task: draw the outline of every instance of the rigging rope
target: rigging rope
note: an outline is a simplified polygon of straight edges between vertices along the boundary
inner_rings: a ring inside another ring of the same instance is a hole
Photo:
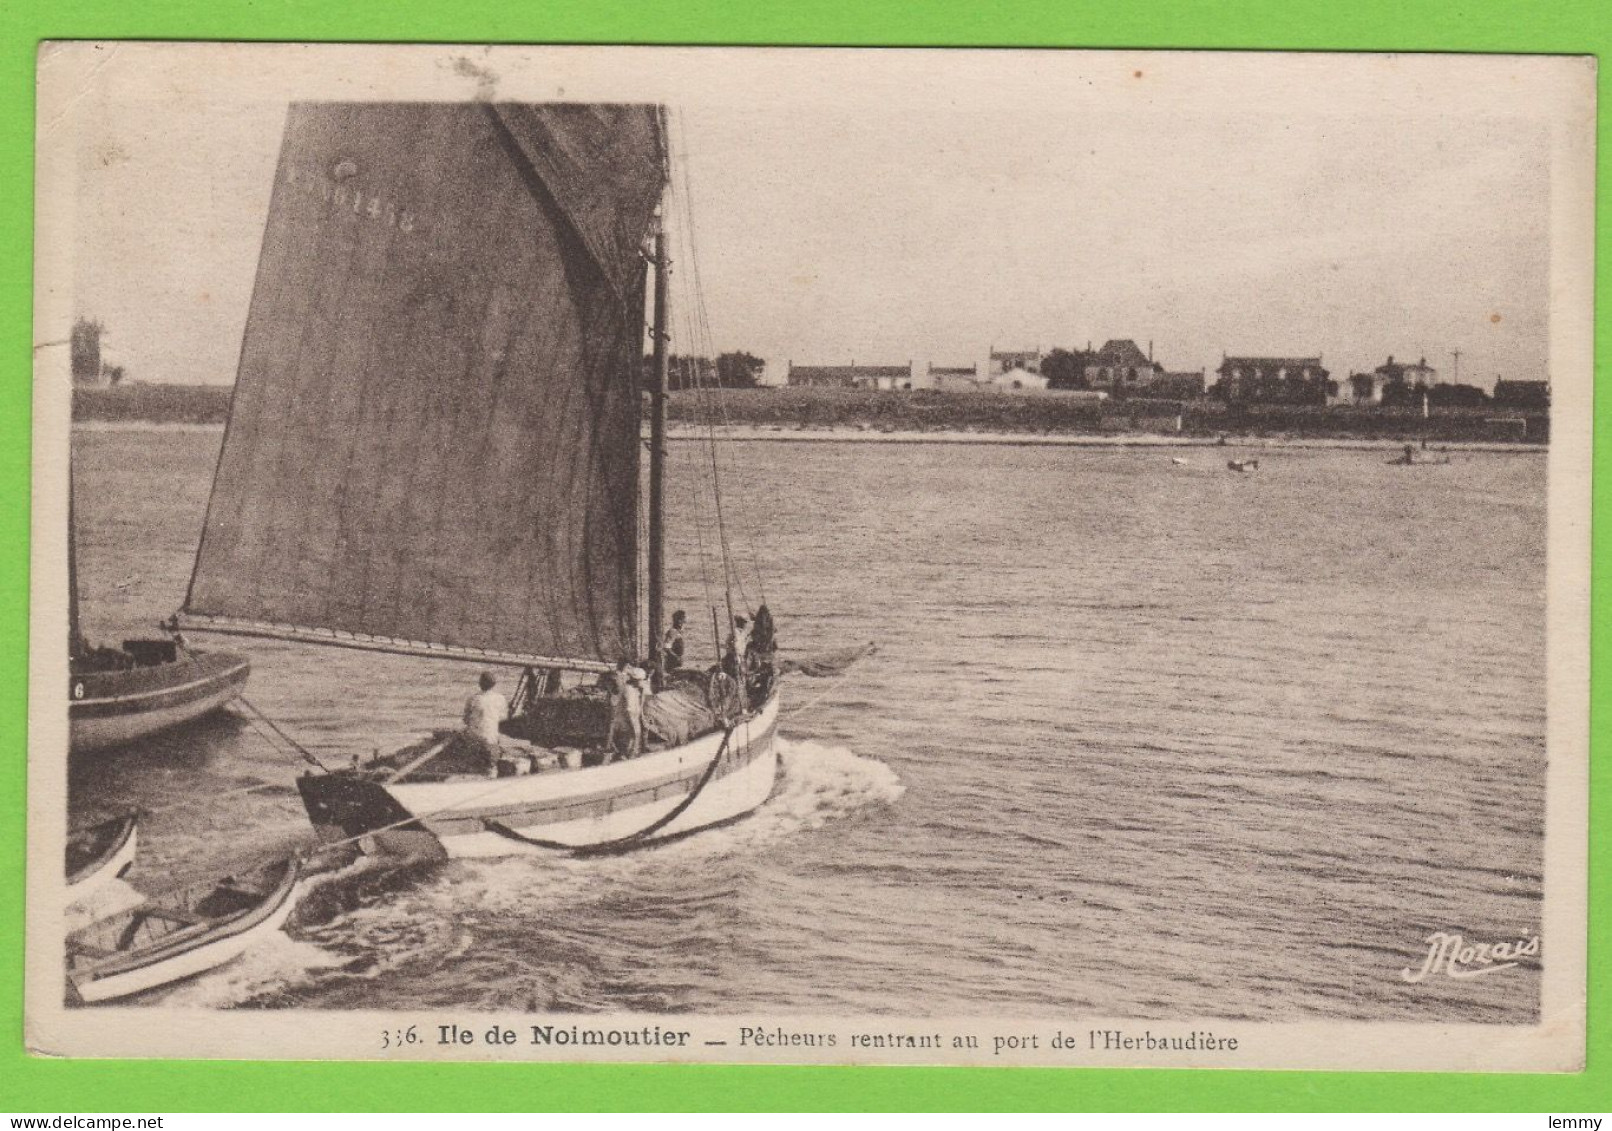
[[[837,686],[851,675],[851,671],[848,669],[838,675],[830,678],[819,694],[798,707],[790,708],[790,718],[798,718],[823,701]]]
[[[689,270],[682,275],[690,301],[680,305],[679,314],[688,332],[690,351],[697,357],[710,352],[712,345],[709,320],[699,276],[699,263],[694,247],[694,229],[688,182],[686,153],[687,147],[680,119],[677,128],[685,159],[677,163],[680,179],[674,179],[670,187],[673,206],[682,220],[681,228]],[[751,604],[741,578],[733,567],[733,555],[726,529],[726,518],[720,485],[721,469],[715,430],[715,413],[711,407],[712,396],[709,384],[697,360],[694,364],[696,398],[702,409],[711,459],[712,492],[716,511],[718,536],[723,558],[724,587],[730,591],[728,602],[731,623],[731,590],[737,582],[741,598],[748,612]]]
[[[685,158],[677,165],[682,183],[681,192],[677,192],[674,183],[674,194],[683,214],[690,270],[693,316],[698,319],[702,335],[701,344],[707,352],[714,349],[714,337],[701,274],[700,261],[696,247],[697,233],[689,175],[688,146],[683,122],[680,116],[676,124]],[[744,508],[737,508],[737,513],[747,529],[749,555],[759,588],[762,604],[767,602],[765,577],[756,548],[761,540],[759,532],[766,524],[756,522],[753,515],[745,512]],[[716,402],[721,411],[724,430],[731,432],[732,424],[718,374]]]
[[[485,828],[505,838],[536,847],[569,852],[578,857],[615,854],[641,845],[643,841],[671,823],[691,807],[712,779],[726,752],[733,733],[737,729],[736,725],[726,730],[716,753],[692,791],[668,813],[632,834],[596,844],[577,845],[526,836],[494,819],[484,818],[482,822]]]
[[[695,512],[695,531],[700,567],[703,593],[706,607],[714,609],[715,605],[712,589],[708,556],[703,535],[704,519],[704,503],[703,478],[698,475],[692,475],[687,478],[691,485]],[[719,638],[713,643],[719,653],[721,642]]]
[[[708,766],[694,792],[669,814],[634,834],[598,845],[570,845],[527,838],[511,829],[496,827],[499,823],[491,819],[483,819],[483,824],[491,831],[536,845],[586,854],[612,850],[631,840],[640,840],[668,824],[685,810],[709,781],[726,750],[734,728],[726,731],[716,756]],[[508,787],[508,780],[500,779],[498,784],[448,805],[424,814],[410,816],[336,841],[325,842],[304,850],[309,855],[315,855],[417,822],[424,822],[470,805]]]
[[[163,894],[184,889],[206,881],[221,871],[228,875],[254,868],[260,868],[290,856],[305,860],[318,856],[335,849],[348,846],[368,837],[419,821],[425,821],[459,807],[471,804],[507,787],[508,781],[501,778],[497,785],[435,811],[419,816],[411,816],[359,834],[328,842],[305,843],[292,846],[289,852],[262,853],[219,865],[206,876],[196,874],[149,892],[136,888],[149,900]]]
[[[242,695],[237,701],[267,726],[306,761],[323,771],[330,772],[328,768],[310,751],[288,735],[270,718]]]

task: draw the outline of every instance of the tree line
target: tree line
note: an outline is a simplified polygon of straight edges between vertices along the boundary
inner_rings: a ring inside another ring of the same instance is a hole
[[[733,351],[720,354],[714,359],[702,356],[671,354],[668,360],[668,384],[672,391],[696,388],[755,388],[758,384],[765,364],[762,359],[743,351]],[[652,354],[645,354],[643,361],[643,371],[646,382],[654,379],[654,360]]]

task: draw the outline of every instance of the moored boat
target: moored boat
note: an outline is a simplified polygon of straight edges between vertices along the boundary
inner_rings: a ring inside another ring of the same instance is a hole
[[[79,903],[91,900],[107,883],[124,875],[135,861],[138,843],[138,814],[131,812],[70,834],[66,845],[65,868],[69,902]]]
[[[69,670],[68,690],[69,750],[76,755],[107,750],[189,722],[218,709],[241,694],[250,673],[250,661],[238,655],[190,650],[179,638],[127,640],[118,648],[92,647],[85,640],[80,626],[76,542],[76,518],[70,481],[69,534]]]
[[[238,957],[255,943],[281,929],[293,909],[302,872],[300,861],[291,857],[241,877],[232,877],[166,893],[134,908],[96,922],[69,935],[66,942],[67,980],[73,992],[85,1003],[102,1002],[161,987],[212,970]]]
[[[132,742],[195,720],[225,705],[242,694],[251,670],[247,658],[229,653],[192,651],[172,640],[130,640],[106,658],[107,648],[71,662],[69,699],[70,749],[75,753],[96,752]]]

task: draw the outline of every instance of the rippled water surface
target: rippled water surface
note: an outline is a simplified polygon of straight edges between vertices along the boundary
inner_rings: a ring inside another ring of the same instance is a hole
[[[168,1000],[218,1005],[839,1012],[1520,1021],[1538,1014],[1538,962],[1490,977],[1403,983],[1437,929],[1479,940],[1516,939],[1539,930],[1544,802],[1544,457],[1461,453],[1449,467],[1391,468],[1382,452],[1263,449],[1257,474],[1226,472],[1227,451],[1130,449],[744,443],[726,448],[725,512],[751,600],[768,599],[786,652],[878,641],[881,650],[841,683],[793,680],[785,694],[784,773],[773,799],[751,819],[659,849],[601,861],[513,858],[398,873],[359,863],[329,878],[300,908],[290,936],[168,993]],[[132,803],[169,807],[148,819],[133,882],[155,885],[306,837],[292,764],[233,713],[73,771],[72,803],[79,818]],[[182,600],[221,433],[85,430],[75,434],[86,630],[102,641],[142,632]],[[243,644],[255,663],[248,697],[327,761],[391,747],[453,720],[475,671],[462,666],[262,642]],[[674,444],[673,600],[708,625],[690,480],[700,447]]]

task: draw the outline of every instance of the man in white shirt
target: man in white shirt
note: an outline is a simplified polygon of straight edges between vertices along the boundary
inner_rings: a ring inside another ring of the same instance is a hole
[[[620,660],[612,676],[611,699],[611,722],[606,744],[608,757],[613,761],[615,757],[632,758],[643,751],[643,682],[648,676],[643,670]],[[623,750],[619,742],[624,738],[628,741],[627,750]]]
[[[467,699],[463,713],[465,749],[484,758],[489,776],[496,776],[500,747],[499,723],[508,716],[508,703],[504,696],[495,691],[496,677],[490,671],[482,673],[479,681],[480,691]]]

